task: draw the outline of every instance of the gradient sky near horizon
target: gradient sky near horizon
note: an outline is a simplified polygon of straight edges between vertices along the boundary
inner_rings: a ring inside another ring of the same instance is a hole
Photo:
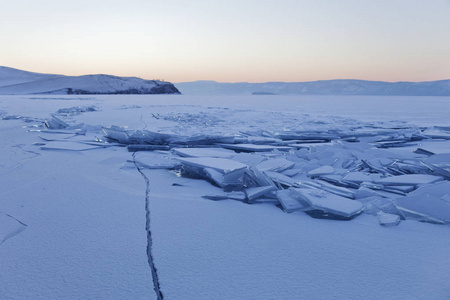
[[[450,0],[199,0],[137,0],[119,1],[81,0],[73,1],[51,0],[0,0],[0,65],[37,72],[71,75],[97,74],[101,73],[122,76],[137,76],[148,79],[162,79],[173,82],[208,80],[227,82],[307,81],[333,79],[356,79],[390,81],[424,81],[450,79]]]

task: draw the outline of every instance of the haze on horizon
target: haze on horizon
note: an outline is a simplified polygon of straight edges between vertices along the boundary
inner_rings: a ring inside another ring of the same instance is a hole
[[[0,51],[0,65],[36,72],[70,75],[97,74],[101,73],[123,76],[137,76],[148,79],[162,79],[173,82],[204,80],[228,82],[308,81],[334,79],[357,79],[387,81],[426,81],[450,79],[450,0],[421,1],[417,0],[344,0],[340,1],[326,0],[305,1],[301,0],[255,0],[237,1],[198,0],[188,1],[177,0],[157,1],[136,0],[122,1],[79,0],[70,2],[53,0],[3,0],[0,6],[0,33],[2,40]]]

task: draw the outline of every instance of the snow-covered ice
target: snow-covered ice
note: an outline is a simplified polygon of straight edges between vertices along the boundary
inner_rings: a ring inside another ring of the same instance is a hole
[[[398,298],[441,299],[449,297],[450,259],[445,250],[450,247],[449,181],[450,125],[448,119],[449,97],[402,97],[216,96],[31,96],[0,96],[0,294],[2,299],[156,299],[155,284],[159,286],[165,299],[362,299]]]

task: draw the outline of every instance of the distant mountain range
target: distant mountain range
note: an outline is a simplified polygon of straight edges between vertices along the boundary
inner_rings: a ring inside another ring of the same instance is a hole
[[[101,74],[96,75],[71,76],[48,74],[36,73],[0,66],[0,94],[97,94],[180,94],[178,90],[172,83],[155,80],[146,80],[135,77],[121,77]]]
[[[175,84],[182,94],[191,95],[240,95],[249,94],[262,95],[286,94],[309,95],[378,95],[401,96],[450,96],[450,80],[446,80],[422,82],[394,82],[396,83],[377,81],[353,80],[320,80],[322,81],[300,82],[283,82],[249,83],[245,82],[237,83],[221,83],[214,81],[200,81],[177,83]]]
[[[146,80],[135,77],[121,77],[101,74],[95,75],[71,76],[36,73],[0,66],[0,94],[174,94],[199,95],[280,95],[284,94],[305,95],[376,95],[399,96],[450,96],[450,80],[419,82],[390,82],[355,80],[326,80],[306,82],[283,82],[249,83],[245,82],[235,83],[221,83],[214,81],[198,81],[177,83],[176,86],[169,82],[154,80]]]

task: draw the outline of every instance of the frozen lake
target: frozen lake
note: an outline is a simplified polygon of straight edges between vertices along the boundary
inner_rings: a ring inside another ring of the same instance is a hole
[[[271,196],[251,204],[231,199],[213,201],[203,196],[223,194],[226,189],[218,178],[240,170],[240,163],[250,166],[248,155],[269,175],[277,189],[287,184],[276,181],[273,173],[281,173],[297,181],[315,180],[319,175],[348,175],[349,170],[365,171],[372,168],[370,180],[384,188],[398,187],[390,197],[383,189],[383,199],[396,199],[424,186],[448,182],[444,173],[405,179],[394,177],[404,172],[397,163],[424,162],[449,170],[445,154],[449,153],[450,97],[302,96],[255,96],[112,95],[66,96],[29,95],[25,96],[0,96],[0,281],[0,299],[156,299],[148,252],[149,240],[146,224],[149,220],[152,237],[152,261],[158,272],[158,282],[165,299],[406,299],[441,299],[450,297],[449,226],[429,223],[445,220],[446,215],[423,214],[424,222],[417,221],[417,214],[392,227],[380,226],[377,216],[359,211],[345,204],[347,193],[362,187],[361,181],[352,181],[348,187],[320,186],[344,203],[337,208],[337,213],[352,215],[349,221],[313,218],[298,209],[290,213]],[[103,127],[112,128],[126,137],[143,130],[158,132],[158,139],[186,143],[186,138],[209,136],[219,137],[238,136],[249,149],[256,149],[255,145],[289,145],[282,135],[299,131],[317,134],[314,139],[341,147],[328,153],[312,146],[306,150],[296,143],[288,153],[278,149],[257,154],[250,152],[235,158],[231,142],[217,154],[217,148],[195,150],[200,159],[184,158],[183,167],[194,172],[207,172],[208,180],[184,176],[174,166],[174,152],[128,152],[125,144],[106,147]],[[44,121],[51,122],[53,113],[67,128],[46,130]],[[307,206],[329,209],[314,192]],[[384,149],[380,143],[393,142],[409,143],[404,147]],[[365,160],[369,164],[359,167],[346,162],[346,158]],[[344,140],[345,132],[358,132],[358,142]],[[389,167],[399,174],[383,174],[385,160],[391,160]],[[450,201],[447,194],[433,195],[433,201]],[[323,134],[338,131],[337,143]],[[414,154],[416,148],[425,148],[433,154]],[[335,160],[327,162],[334,155],[341,160],[337,168]],[[223,160],[234,159],[232,167]],[[370,137],[374,131],[382,140]],[[417,163],[413,169],[425,172]],[[383,177],[397,179],[390,183]],[[246,190],[243,197],[249,197],[250,191]],[[435,154],[444,154],[433,160]]]

